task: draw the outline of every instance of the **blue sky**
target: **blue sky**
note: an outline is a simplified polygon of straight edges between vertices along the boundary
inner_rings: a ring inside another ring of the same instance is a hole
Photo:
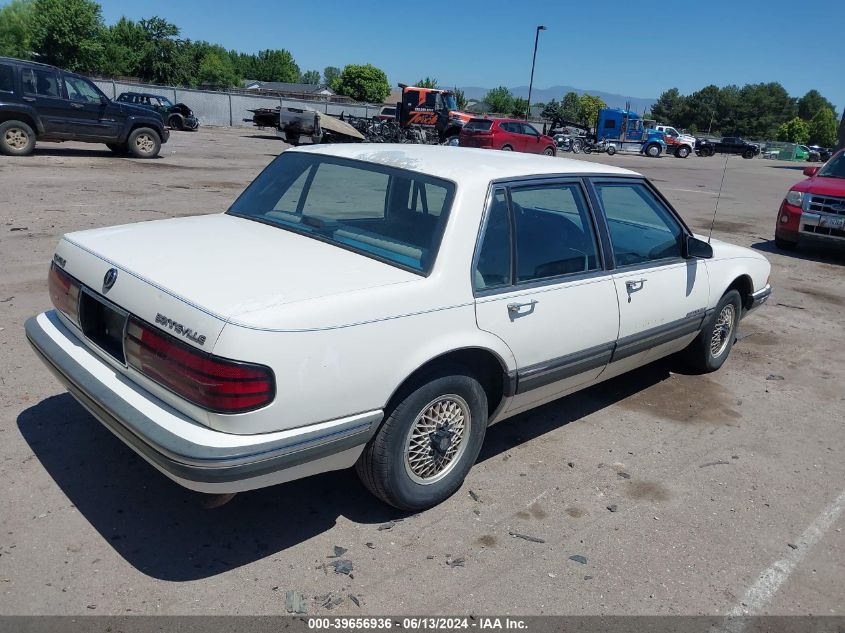
[[[496,87],[528,85],[535,26],[543,23],[550,30],[541,33],[534,82],[537,87],[564,85],[641,97],[655,97],[673,85],[686,94],[711,83],[719,85],[779,81],[795,97],[814,87],[834,103],[840,115],[845,104],[845,71],[838,34],[845,21],[845,1],[802,3],[785,0],[679,0],[638,3],[609,0],[600,3],[555,1],[526,3],[495,0],[394,2],[390,0],[236,0],[102,0],[104,18],[110,25],[122,15],[135,19],[159,15],[178,25],[186,38],[206,40],[250,53],[267,47],[290,49],[302,70],[371,62],[385,70],[392,84],[400,81],[411,83],[428,74],[444,85]]]

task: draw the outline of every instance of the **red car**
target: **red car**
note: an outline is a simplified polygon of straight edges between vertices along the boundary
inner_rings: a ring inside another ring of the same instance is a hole
[[[810,177],[793,186],[787,194],[780,207],[775,232],[775,244],[780,248],[793,250],[802,241],[820,241],[845,247],[845,150],[841,150],[830,158],[826,164],[821,167],[813,166],[804,169],[804,174]]]
[[[459,145],[463,147],[471,147],[524,152],[554,156],[556,152],[556,146],[553,138],[540,133],[531,125],[522,120],[516,119],[499,119],[473,118],[464,125],[460,132]]]

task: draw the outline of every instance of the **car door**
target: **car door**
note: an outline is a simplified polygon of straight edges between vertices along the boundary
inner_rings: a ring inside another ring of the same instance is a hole
[[[523,123],[519,125],[522,127],[524,148],[522,151],[533,153],[542,153],[545,148],[544,148],[540,142],[541,136],[538,130],[529,124]]]
[[[29,66],[21,66],[20,73],[22,100],[35,107],[44,128],[44,136],[56,138],[64,138],[66,130],[66,121],[71,114],[70,104],[63,97],[59,75],[56,71],[49,67],[38,68]]]
[[[496,335],[509,346],[517,362],[516,392],[508,411],[515,412],[554,398],[596,379],[609,361],[618,333],[618,306],[614,282],[600,248],[593,216],[580,180],[552,180],[535,183],[518,183],[494,187],[477,247],[474,264],[474,280],[477,327]]]
[[[646,181],[639,179],[597,179],[592,182],[596,198],[606,222],[615,264],[613,279],[618,297],[620,317],[619,338],[609,367],[604,377],[618,374],[685,347],[701,329],[709,297],[709,280],[706,266],[701,260],[684,258],[687,229],[668,206]]]
[[[118,135],[118,125],[115,119],[108,111],[109,100],[89,81],[81,77],[65,74],[64,79],[65,88],[73,115],[68,121],[67,131],[71,132],[77,137],[92,139],[101,139],[105,142],[115,140]]]
[[[511,147],[513,151],[523,151],[523,137],[518,123],[512,122],[504,122],[499,125],[502,132],[499,145],[499,150],[505,146]]]

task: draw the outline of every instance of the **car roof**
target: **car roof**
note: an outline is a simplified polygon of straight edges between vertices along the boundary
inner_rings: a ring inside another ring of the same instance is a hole
[[[494,150],[433,145],[348,143],[344,144],[322,144],[292,148],[286,151],[304,152],[362,161],[414,171],[453,181],[459,184],[486,183],[494,180],[532,176],[598,174],[614,176],[641,176],[636,172],[618,167],[578,160],[515,152],[503,152]]]
[[[62,69],[51,65],[33,61],[15,58],[0,56],[0,62],[7,63],[12,63],[33,66],[59,71]]]

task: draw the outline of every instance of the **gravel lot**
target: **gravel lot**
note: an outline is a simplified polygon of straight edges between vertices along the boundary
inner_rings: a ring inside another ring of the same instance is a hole
[[[775,211],[788,186],[802,178],[799,165],[731,157],[713,235],[765,252],[772,262],[774,294],[768,304],[742,324],[742,338],[724,369],[707,377],[675,373],[671,363],[659,363],[494,426],[463,488],[440,507],[406,517],[370,498],[351,472],[340,472],[240,495],[223,507],[208,510],[208,497],[179,488],[134,455],[69,397],[28,348],[23,332],[24,319],[49,307],[45,278],[54,243],[66,231],[176,216],[224,211],[246,184],[285,146],[255,129],[205,129],[195,134],[175,132],[159,160],[141,161],[115,157],[99,146],[42,144],[33,158],[0,157],[0,429],[2,498],[0,526],[0,612],[6,614],[284,614],[286,590],[300,591],[309,601],[309,612],[342,614],[727,614],[745,608],[757,614],[843,614],[845,577],[845,498],[844,355],[845,256],[827,250],[775,251],[772,240]],[[694,229],[707,232],[725,158],[580,157],[630,167],[652,178]],[[337,544],[355,567],[349,577],[324,567]],[[508,535],[510,531],[542,539],[541,544]]]

